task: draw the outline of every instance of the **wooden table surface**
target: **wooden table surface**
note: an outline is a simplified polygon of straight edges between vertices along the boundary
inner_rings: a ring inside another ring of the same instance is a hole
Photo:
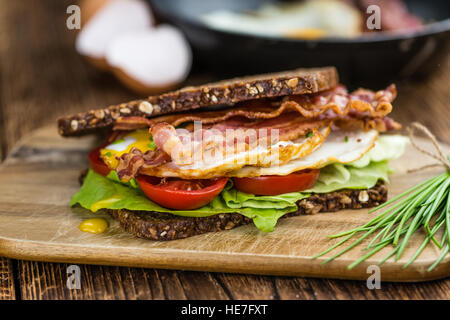
[[[75,52],[73,45],[76,32],[65,29],[66,7],[74,1],[42,1],[34,0],[20,1],[0,0],[0,159],[4,158],[18,140],[29,131],[54,121],[57,116],[133,99],[136,96],[122,88],[113,77],[98,72],[86,64]],[[369,290],[365,282],[353,281],[212,273],[81,265],[81,290],[70,290],[66,288],[66,264],[13,260],[0,257],[0,299],[319,299],[450,299],[450,279],[420,283],[383,283],[380,290]],[[404,124],[417,119],[430,128],[442,142],[450,143],[450,112],[449,103],[450,59],[446,61],[433,77],[419,83],[400,83],[393,117]],[[192,83],[203,82],[201,76],[188,80]]]

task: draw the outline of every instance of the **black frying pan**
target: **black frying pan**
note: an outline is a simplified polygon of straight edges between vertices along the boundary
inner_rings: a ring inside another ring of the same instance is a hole
[[[448,54],[450,35],[450,0],[410,0],[406,2],[410,10],[427,21],[435,21],[426,25],[425,30],[411,34],[393,34],[380,33],[371,38],[365,37],[349,39],[291,40],[283,38],[270,38],[216,30],[210,28],[199,20],[199,15],[219,9],[226,9],[240,11],[255,9],[265,2],[277,2],[274,0],[151,0],[152,7],[158,20],[170,23],[179,27],[186,35],[193,48],[196,68],[209,71],[224,77],[284,70],[300,67],[312,67],[330,65],[338,67],[342,82],[360,85],[375,85],[385,84],[398,78],[423,76],[440,67],[442,58]]]

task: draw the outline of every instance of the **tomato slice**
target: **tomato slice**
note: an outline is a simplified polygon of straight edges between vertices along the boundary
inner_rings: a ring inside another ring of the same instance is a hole
[[[226,184],[228,179],[227,178],[196,180],[186,180],[175,178],[168,178],[164,179],[142,175],[138,175],[136,178],[139,186],[146,196],[151,200],[166,208],[181,210],[189,210],[199,208],[207,204],[211,201],[222,191]]]
[[[285,193],[302,191],[311,188],[315,183],[319,175],[320,171],[319,169],[308,169],[306,170],[298,171],[285,176],[263,176],[251,178],[233,178],[234,185],[237,190],[247,193],[258,195],[277,195]]]
[[[101,146],[94,149],[90,152],[88,157],[91,168],[96,172],[104,176],[108,175],[110,171],[110,169],[104,162],[100,157],[100,150],[105,146]]]

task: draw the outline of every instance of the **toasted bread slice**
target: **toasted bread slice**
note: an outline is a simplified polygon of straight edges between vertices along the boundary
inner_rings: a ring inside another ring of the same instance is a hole
[[[121,116],[140,116],[149,118],[160,115],[218,105],[232,105],[238,102],[261,98],[267,98],[297,94],[307,94],[319,92],[335,87],[339,83],[337,70],[333,67],[325,67],[314,69],[299,69],[290,71],[237,78],[203,85],[195,87],[187,87],[179,90],[156,96],[151,96],[146,99],[133,101],[70,116],[58,119],[58,131],[63,136],[78,136],[112,126],[115,120]]]

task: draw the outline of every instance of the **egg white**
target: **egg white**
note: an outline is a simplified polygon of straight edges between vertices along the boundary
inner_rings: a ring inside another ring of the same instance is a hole
[[[355,161],[359,159],[371,149],[373,148],[378,137],[378,133],[376,130],[364,131],[350,131],[338,130],[331,133],[323,144],[314,152],[302,158],[296,159],[284,164],[277,166],[266,167],[246,166],[238,170],[229,173],[228,176],[235,177],[252,177],[266,175],[287,175],[293,172],[306,169],[317,168],[321,168],[332,163],[347,163]]]

